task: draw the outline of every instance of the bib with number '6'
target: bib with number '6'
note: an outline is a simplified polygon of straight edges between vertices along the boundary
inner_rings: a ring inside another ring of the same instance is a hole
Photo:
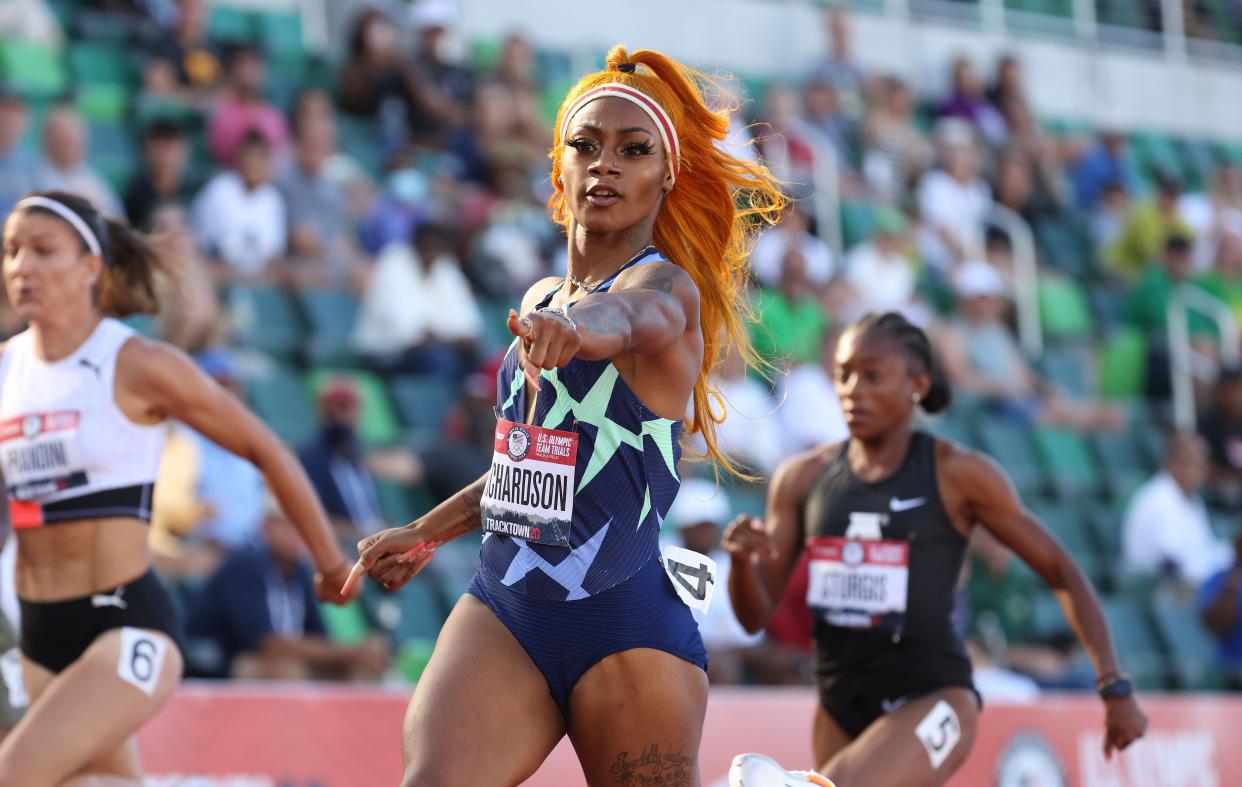
[[[523,539],[533,543],[568,547],[572,522],[578,437],[576,433],[517,423],[502,418],[496,423],[495,450],[490,475],[481,502],[484,531]]]
[[[858,629],[890,628],[901,629],[906,611],[909,561],[909,544],[903,541],[857,540],[840,537],[818,537],[810,540],[807,546],[810,558],[807,603],[816,616],[835,626]]]

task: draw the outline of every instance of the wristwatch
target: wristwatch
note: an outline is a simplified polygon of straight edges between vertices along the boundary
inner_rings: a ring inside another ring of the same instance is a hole
[[[1123,673],[1110,673],[1097,680],[1096,685],[1097,692],[1102,699],[1109,700],[1129,697],[1133,694],[1134,686],[1130,675]]]

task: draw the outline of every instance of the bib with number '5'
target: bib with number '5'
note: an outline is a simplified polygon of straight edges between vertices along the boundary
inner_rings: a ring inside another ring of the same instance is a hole
[[[902,629],[906,612],[909,565],[909,543],[902,541],[876,540],[857,540],[834,536],[813,538],[807,542],[810,560],[807,602],[813,613],[833,626],[856,629]]]
[[[484,531],[505,535],[535,543],[568,547],[572,523],[578,438],[576,433],[517,423],[501,418],[496,422],[495,451],[490,476],[481,501],[482,523]]]

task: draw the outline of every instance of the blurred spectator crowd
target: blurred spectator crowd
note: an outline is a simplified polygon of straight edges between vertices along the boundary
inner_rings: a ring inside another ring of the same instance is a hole
[[[996,456],[1033,509],[1070,548],[1103,593],[1113,630],[1142,685],[1175,688],[1236,687],[1242,672],[1239,573],[1231,543],[1242,493],[1242,369],[1225,369],[1217,386],[1199,386],[1204,438],[1169,438],[1168,303],[1179,286],[1192,284],[1242,318],[1242,140],[1209,141],[1039,117],[1028,100],[1021,61],[952,62],[945,95],[922,95],[903,77],[864,68],[854,57],[849,13],[825,11],[825,55],[811,70],[784,80],[728,79],[712,95],[737,108],[731,152],[768,163],[797,199],[753,249],[753,343],[772,371],[761,375],[726,356],[715,380],[728,413],[720,442],[756,480],[717,479],[695,462],[664,537],[709,553],[735,514],[762,514],[766,478],[791,454],[847,435],[833,388],[835,339],[844,325],[871,310],[899,310],[932,333],[957,404],[926,428]],[[503,316],[535,279],[564,271],[563,238],[545,213],[553,115],[575,76],[569,53],[541,49],[519,34],[459,45],[453,2],[421,0],[392,14],[373,6],[353,17],[339,61],[306,51],[297,14],[251,12],[195,0],[26,2],[22,20],[0,19],[0,216],[30,189],[70,189],[156,236],[184,265],[179,281],[168,283],[163,314],[132,324],[181,347],[295,447],[343,543],[413,519],[487,469],[497,365],[508,340]],[[368,585],[362,604],[319,610],[305,559],[254,468],[183,426],[176,426],[161,474],[152,541],[159,569],[185,603],[192,671],[205,676],[361,678],[419,674],[445,614],[470,579],[477,539],[446,545],[425,573],[396,595]],[[1000,687],[1090,687],[1091,678],[1052,597],[1001,548],[979,538],[962,587],[962,626],[982,671],[1019,678]],[[795,583],[771,632],[747,638],[725,609],[703,623],[717,682],[804,682],[809,675],[809,628]],[[1045,351],[1031,357],[1015,332],[1016,244],[997,215],[1017,215],[1034,233]],[[825,227],[815,181],[826,156],[839,176],[839,243]],[[1215,362],[1224,337],[1216,322],[1196,317],[1188,326],[1200,357]],[[7,336],[22,327],[4,307],[0,329]]]

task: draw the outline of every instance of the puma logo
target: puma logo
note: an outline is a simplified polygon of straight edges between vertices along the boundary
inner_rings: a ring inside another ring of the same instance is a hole
[[[921,506],[927,502],[926,497],[920,497],[903,500],[895,496],[890,499],[890,510],[895,513],[907,511]]]
[[[83,366],[93,371],[98,379],[101,379],[101,366],[93,363],[85,358],[80,358],[78,364],[79,366]]]
[[[112,594],[94,594],[91,598],[91,603],[93,608],[114,607],[124,610],[127,609],[127,604],[122,597],[126,587],[120,587]]]

